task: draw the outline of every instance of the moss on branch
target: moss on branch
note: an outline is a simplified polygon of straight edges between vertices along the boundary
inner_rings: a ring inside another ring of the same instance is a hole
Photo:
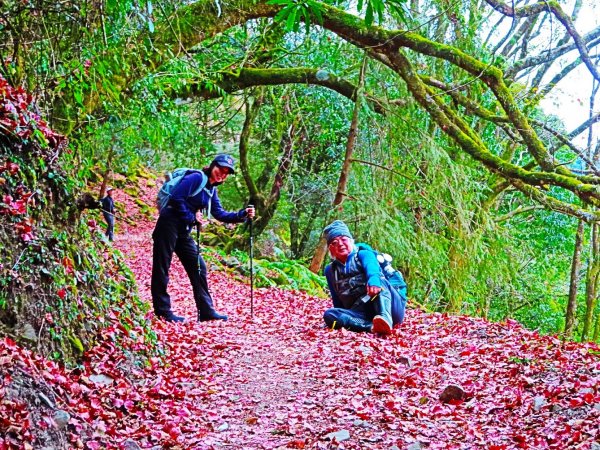
[[[269,69],[253,68],[245,68],[237,71],[219,72],[215,79],[214,85],[209,85],[204,81],[189,84],[184,87],[187,91],[171,91],[167,93],[172,97],[192,96],[201,99],[209,99],[221,97],[223,93],[229,93],[257,86],[268,86],[292,84],[300,84],[320,86],[333,90],[353,101],[357,100],[357,86],[344,79],[324,70],[309,68],[273,68]],[[383,101],[373,96],[367,96],[367,101],[377,113],[384,113],[386,108]]]

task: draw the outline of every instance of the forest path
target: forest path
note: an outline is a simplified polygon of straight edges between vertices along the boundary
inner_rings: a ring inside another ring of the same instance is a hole
[[[254,317],[250,318],[250,287],[209,266],[209,285],[218,311],[229,316],[228,322],[198,323],[194,320],[196,313],[188,277],[175,256],[170,274],[169,290],[174,312],[191,319],[183,324],[171,324],[153,319],[153,327],[167,352],[165,360],[170,367],[164,372],[176,374],[180,391],[175,396],[196,397],[201,404],[195,404],[196,415],[178,426],[181,432],[177,440],[192,448],[273,448],[290,446],[300,448],[321,442],[325,447],[332,441],[326,434],[346,429],[355,422],[366,442],[379,443],[382,430],[365,424],[357,415],[341,412],[348,406],[337,402],[341,391],[355,391],[358,373],[337,372],[336,368],[356,360],[356,354],[346,355],[348,347],[358,346],[374,338],[358,339],[345,332],[333,333],[323,327],[322,312],[329,304],[329,300],[310,297],[303,293],[271,289],[256,289],[254,297]],[[126,203],[126,213],[139,218],[134,222],[120,224],[114,245],[123,253],[130,268],[136,277],[141,298],[151,304],[150,287],[153,221],[140,221],[136,204],[129,199],[120,199]],[[319,333],[330,342],[315,339]],[[194,426],[188,426],[190,421],[198,421]],[[338,397],[331,397],[330,392],[336,392]],[[336,416],[330,417],[333,408]]]
[[[255,318],[250,319],[250,287],[209,266],[209,285],[218,310],[229,315],[229,322],[171,324],[153,319],[151,323],[166,356],[146,372],[142,390],[148,401],[141,428],[138,417],[131,417],[130,436],[143,448],[254,449],[293,448],[398,449],[441,448],[592,448],[600,443],[600,360],[597,346],[568,343],[524,329],[514,321],[496,324],[472,318],[408,311],[406,321],[388,337],[324,329],[321,315],[330,302],[301,293],[276,289],[256,289],[254,303]],[[120,223],[115,246],[122,251],[137,280],[141,297],[150,303],[151,239],[153,220],[138,220],[133,224]],[[169,285],[174,311],[191,319],[196,315],[188,280],[175,257]],[[440,400],[440,395],[448,385],[460,385],[466,397],[449,403]],[[131,198],[119,198],[128,214],[136,214],[136,204]],[[147,189],[145,201],[150,204],[154,189]]]

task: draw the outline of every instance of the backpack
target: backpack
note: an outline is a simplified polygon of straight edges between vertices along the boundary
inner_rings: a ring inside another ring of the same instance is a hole
[[[404,297],[406,296],[407,285],[400,271],[394,268],[391,263],[393,259],[389,254],[379,252],[367,244],[361,243],[356,244],[359,251],[362,250],[366,250],[374,252],[379,263],[381,271],[392,286]]]
[[[171,194],[185,176],[191,173],[198,173],[202,174],[202,181],[198,187],[190,194],[190,198],[198,194],[205,188],[208,178],[201,170],[186,168],[178,168],[169,174],[169,180],[164,183],[158,192],[156,201],[159,212],[166,207],[171,197]]]

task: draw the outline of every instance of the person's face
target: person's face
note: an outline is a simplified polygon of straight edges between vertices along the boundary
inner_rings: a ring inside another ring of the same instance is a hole
[[[332,240],[328,246],[329,250],[333,257],[341,261],[345,261],[352,250],[352,241],[350,237],[344,236],[339,236]]]
[[[216,165],[215,165],[212,170],[210,174],[209,180],[211,184],[218,183],[223,183],[229,175],[230,173],[230,169]]]

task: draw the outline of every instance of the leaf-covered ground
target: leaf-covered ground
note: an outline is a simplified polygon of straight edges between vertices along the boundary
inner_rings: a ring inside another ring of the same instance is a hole
[[[229,314],[229,322],[168,324],[149,317],[165,356],[153,358],[151,367],[134,369],[128,354],[145,346],[136,330],[126,332],[119,326],[108,327],[103,344],[87,354],[82,368],[68,371],[5,340],[0,342],[0,429],[4,434],[2,448],[35,448],[42,428],[65,448],[105,449],[109,448],[252,449],[297,448],[387,449],[460,448],[600,449],[600,350],[598,346],[564,342],[523,329],[517,322],[490,323],[477,319],[409,310],[404,324],[388,337],[324,329],[321,316],[329,301],[295,292],[264,288],[255,292],[254,319],[250,319],[250,288],[213,269],[208,279],[219,311]],[[135,226],[119,223],[115,245],[123,252],[138,280],[140,295],[149,301],[152,222],[137,220]],[[178,261],[172,268],[170,290],[176,312],[190,318],[196,316],[189,283]],[[15,395],[24,375],[30,377],[29,393],[38,391],[38,400],[27,402]],[[129,215],[137,213],[137,204],[120,192],[117,198]],[[58,412],[67,413],[69,422],[61,428]],[[33,411],[29,406],[37,401],[39,407]],[[128,333],[128,339],[115,339]]]

